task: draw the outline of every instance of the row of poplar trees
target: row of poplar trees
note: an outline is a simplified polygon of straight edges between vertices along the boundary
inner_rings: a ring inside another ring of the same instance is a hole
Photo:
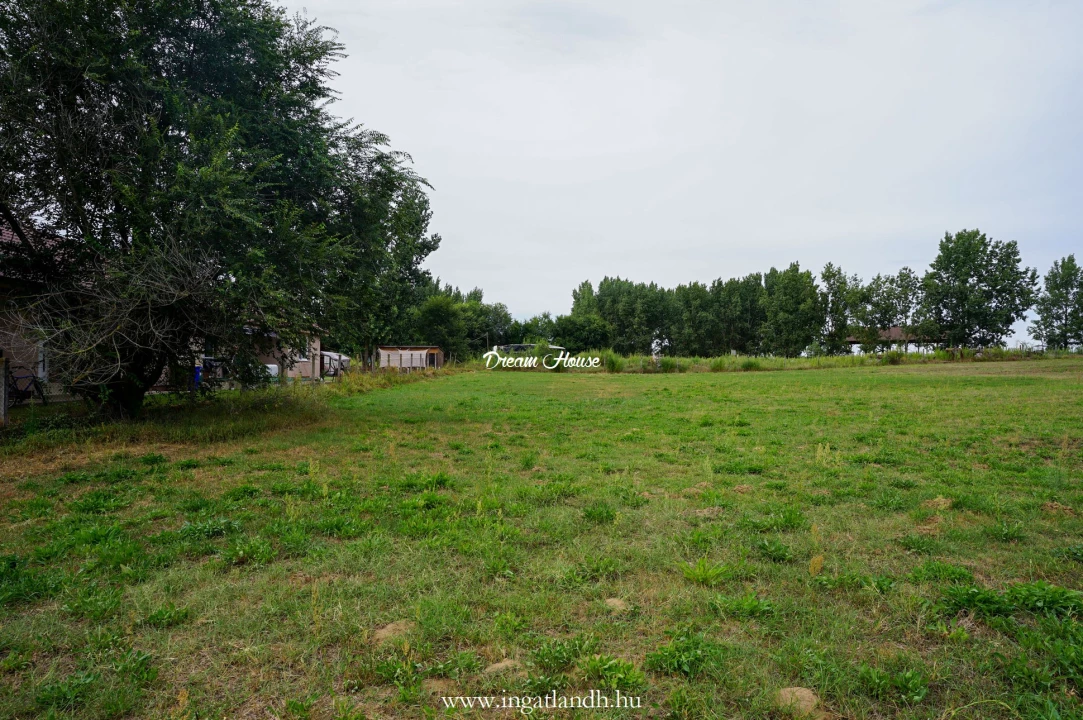
[[[906,266],[894,275],[878,275],[866,282],[829,262],[817,276],[794,263],[785,268],[705,284],[696,282],[671,288],[606,276],[595,289],[588,280],[573,291],[572,313],[554,318],[542,314],[524,324],[525,332],[576,351],[607,347],[624,354],[659,352],[679,356],[715,356],[732,353],[755,355],[846,354],[857,344],[869,352],[907,344],[947,347],[984,348],[1005,345],[1015,323],[1035,312],[1031,333],[1037,340],[1057,349],[1083,345],[1083,275],[1073,255],[1057,261],[1046,275],[1041,290],[1036,270],[1022,266],[1017,243],[992,240],[978,230],[965,230],[943,237],[937,257],[922,276]]]

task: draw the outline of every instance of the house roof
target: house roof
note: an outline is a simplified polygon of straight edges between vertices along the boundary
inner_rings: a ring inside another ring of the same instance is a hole
[[[411,351],[432,350],[440,351],[440,347],[432,345],[381,345],[376,348],[382,350],[396,350],[400,351],[405,350]]]
[[[889,328],[879,330],[879,340],[893,342],[914,341],[915,339],[913,335],[906,334],[901,327],[896,325]],[[846,340],[851,344],[859,344],[864,341],[853,336],[849,336]]]

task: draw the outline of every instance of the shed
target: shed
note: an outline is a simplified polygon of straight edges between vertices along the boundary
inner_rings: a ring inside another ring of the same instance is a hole
[[[438,346],[378,346],[379,368],[393,368],[410,370],[414,369],[439,368],[444,365],[444,354]]]

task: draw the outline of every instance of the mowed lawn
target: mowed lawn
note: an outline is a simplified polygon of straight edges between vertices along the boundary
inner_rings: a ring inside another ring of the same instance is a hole
[[[778,689],[797,685],[817,693],[823,718],[1079,718],[1083,687],[1083,602],[1075,592],[1083,578],[1083,361],[1061,360],[777,372],[622,375],[496,371],[468,372],[330,401],[325,416],[296,428],[219,444],[104,446],[91,441],[1,457],[0,717],[405,718],[444,715],[439,696],[577,694],[595,687],[643,696],[642,710],[580,711],[576,717],[786,718],[774,705]],[[511,711],[457,711],[458,717],[512,717]],[[533,717],[572,717],[538,709]]]

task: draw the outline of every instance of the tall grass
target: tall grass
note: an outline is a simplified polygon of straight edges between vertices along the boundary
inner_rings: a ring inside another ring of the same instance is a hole
[[[939,350],[924,353],[893,350],[880,354],[873,354],[788,358],[768,356],[727,355],[715,357],[692,357],[656,356],[636,354],[623,356],[610,349],[584,351],[578,356],[597,356],[603,358],[599,369],[575,369],[570,372],[644,373],[736,372],[830,369],[891,365],[1048,359],[1078,357],[1080,353],[1068,351],[1037,351],[1029,349],[992,348],[979,351],[969,349]],[[476,361],[463,364],[464,369],[483,370],[485,366]],[[539,366],[536,371],[549,372]]]

